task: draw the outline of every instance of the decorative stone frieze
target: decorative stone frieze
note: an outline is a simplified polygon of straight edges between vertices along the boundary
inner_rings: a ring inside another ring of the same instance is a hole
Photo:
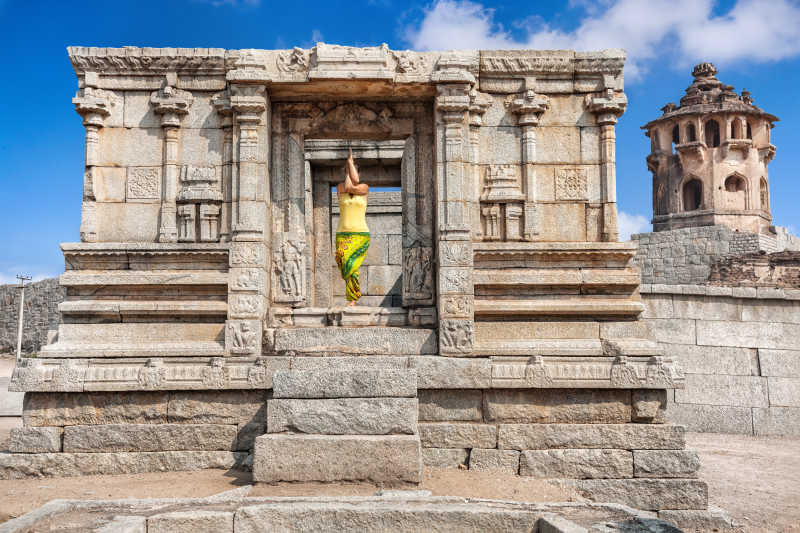
[[[390,53],[387,45],[383,44],[378,47],[367,47],[359,48],[318,43],[311,52],[311,67],[308,74],[310,80],[319,79],[394,79],[394,72],[390,67]],[[289,59],[300,60],[297,55]],[[301,65],[298,60],[295,65]]]

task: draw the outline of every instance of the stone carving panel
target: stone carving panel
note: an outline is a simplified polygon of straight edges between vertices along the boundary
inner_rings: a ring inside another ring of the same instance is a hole
[[[273,257],[273,301],[283,303],[302,303],[306,297],[306,262],[305,253],[306,243],[295,236],[282,236],[278,241]]]
[[[225,346],[228,353],[235,355],[242,355],[260,353],[261,349],[260,343],[261,339],[261,320],[229,320],[226,322],[225,335]]]
[[[276,62],[277,69],[282,72],[291,73],[304,72],[308,70],[309,63],[308,56],[308,52],[299,47],[295,47],[292,51],[281,52],[278,56]]]
[[[262,269],[258,268],[232,268],[230,271],[230,287],[232,290],[262,292],[264,285],[264,273]]]
[[[441,301],[440,305],[443,317],[470,318],[473,316],[473,298],[468,295],[446,295],[441,297]]]
[[[467,267],[472,265],[472,249],[470,243],[466,241],[441,241],[439,244],[439,253],[440,265],[444,267],[449,266],[463,266]]]
[[[427,302],[432,301],[433,295],[433,250],[429,247],[414,247],[404,249],[403,254],[403,273],[402,277],[403,293],[403,298],[404,302],[408,302],[412,300]]]
[[[128,167],[126,199],[129,201],[134,200],[142,200],[155,201],[160,199],[161,179],[161,171],[160,167]]]
[[[440,272],[440,295],[451,294],[458,294],[469,295],[473,294],[472,272],[470,268],[441,267]]]
[[[162,360],[158,359],[150,359],[146,362],[145,366],[140,369],[137,376],[137,380],[140,386],[146,390],[157,390],[163,385],[166,380],[167,374],[167,370],[164,366]]]
[[[265,250],[264,244],[247,242],[235,242],[231,244],[230,259],[230,266],[264,266]]]
[[[440,331],[439,329],[441,353],[468,353],[472,352],[474,344],[474,322],[470,320],[444,319],[440,321]]]
[[[588,200],[587,183],[587,173],[586,169],[559,169],[556,174],[556,200]]]

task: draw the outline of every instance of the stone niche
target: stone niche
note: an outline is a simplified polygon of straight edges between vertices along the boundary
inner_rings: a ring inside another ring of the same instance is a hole
[[[63,321],[39,357],[17,367],[10,388],[28,392],[19,445],[0,464],[9,477],[48,468],[47,461],[99,473],[115,470],[235,466],[253,449],[258,480],[355,479],[418,481],[421,466],[494,465],[522,475],[537,475],[546,461],[550,477],[573,479],[588,496],[615,499],[646,492],[648,498],[622,502],[654,508],[704,508],[704,484],[690,479],[696,471],[679,429],[649,427],[662,421],[667,389],[683,386],[683,374],[640,321],[639,271],[632,261],[637,245],[618,242],[614,149],[614,124],[625,109],[622,51],[499,51],[415,52],[318,44],[314,49],[270,50],[69,48],[80,88],[73,102],[87,129],[80,243],[65,243]],[[348,147],[371,190],[367,217],[373,240],[364,268],[365,297],[359,306],[345,309],[332,251],[339,206],[332,186],[341,180]],[[309,446],[326,463],[301,463]],[[398,458],[388,470],[379,462],[389,448]],[[152,454],[128,464],[113,454]],[[584,425],[605,424],[601,436]],[[663,450],[650,457],[635,450]],[[546,439],[530,432],[553,431]],[[681,504],[681,490],[693,496]]]

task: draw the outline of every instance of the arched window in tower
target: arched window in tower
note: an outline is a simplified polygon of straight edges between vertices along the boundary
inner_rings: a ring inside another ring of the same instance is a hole
[[[689,123],[686,130],[687,134],[686,133],[687,141],[688,142],[694,142],[697,140],[696,135],[696,129],[694,124],[693,123]]]
[[[760,182],[760,202],[761,210],[765,212],[769,212],[769,194],[767,180],[763,177],[761,177]]]
[[[683,207],[684,211],[693,211],[699,209],[702,203],[702,183],[697,179],[690,179],[683,184]]]
[[[672,146],[674,152],[674,150],[676,145],[680,144],[679,130],[679,126],[675,125],[672,130]]]
[[[655,210],[655,215],[662,215],[667,213],[667,205],[666,190],[663,182],[660,182],[656,187]]]
[[[747,139],[751,139],[752,141],[752,129],[750,123],[748,122],[746,126],[746,135]]]
[[[705,124],[705,144],[709,147],[719,147],[720,143],[720,132],[719,123],[713,119],[709,119]]]
[[[724,185],[725,192],[724,195],[724,206],[728,209],[743,210],[747,208],[746,185],[745,179],[743,177],[734,174],[726,178]]]

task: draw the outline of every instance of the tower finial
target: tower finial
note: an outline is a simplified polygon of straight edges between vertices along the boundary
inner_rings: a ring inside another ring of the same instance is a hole
[[[713,63],[707,62],[702,62],[694,67],[692,73],[693,77],[698,78],[703,78],[712,77],[716,75],[718,71],[717,70]]]

